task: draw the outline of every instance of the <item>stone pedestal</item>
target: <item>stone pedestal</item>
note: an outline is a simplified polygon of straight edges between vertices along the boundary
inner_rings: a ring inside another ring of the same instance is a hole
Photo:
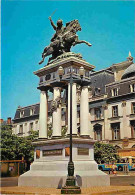
[[[18,181],[18,185],[21,186],[32,186],[41,187],[56,188],[60,188],[64,186],[66,181],[67,176],[67,172],[69,157],[69,138],[64,138],[66,139],[58,139],[33,142],[36,146],[35,152],[34,161],[31,166],[29,171],[20,176]],[[93,147],[94,141],[90,139],[78,138],[73,138],[73,160],[75,168],[75,172],[74,176],[76,177],[76,184],[81,187],[100,186],[106,186],[110,185],[110,179],[108,175],[107,175],[103,172],[99,170],[98,171],[98,166],[96,162],[94,160],[94,152]],[[40,150],[40,157],[37,158],[36,153],[37,150]]]
[[[76,177],[77,185],[81,187],[100,186],[106,186],[110,185],[110,181],[109,176],[104,173],[98,169],[98,165],[94,160],[94,148],[93,150],[94,141],[90,139],[89,122],[88,89],[88,85],[90,82],[90,71],[95,67],[79,57],[78,57],[69,53],[63,58],[55,60],[50,64],[33,73],[38,76],[40,80],[38,88],[41,92],[40,107],[40,113],[39,120],[40,124],[39,135],[39,139],[33,143],[35,147],[34,161],[31,166],[29,171],[20,176],[18,180],[18,186],[32,186],[39,187],[60,188],[65,186],[66,180],[68,172],[69,152],[69,145],[70,147],[69,137],[60,139],[61,135],[61,105],[59,105],[58,100],[60,97],[60,88],[68,89],[68,136],[70,133],[70,112],[72,109],[72,132],[73,136],[72,145],[72,154],[74,165],[75,170],[74,175]],[[47,139],[47,101],[46,92],[44,92],[49,90],[54,92],[54,97],[53,99],[56,104],[55,108],[52,113],[53,117],[53,128],[52,139]],[[81,137],[77,137],[77,112],[76,89],[76,83],[82,86],[80,105],[80,121]],[[70,110],[70,86],[69,84],[71,77],[73,82],[72,87],[72,107]],[[60,66],[62,66],[64,75],[59,78],[58,71]],[[81,67],[83,66],[85,73],[82,80],[79,73]]]

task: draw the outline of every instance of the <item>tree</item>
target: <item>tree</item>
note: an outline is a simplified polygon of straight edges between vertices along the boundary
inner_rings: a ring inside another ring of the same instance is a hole
[[[31,135],[24,137],[18,137],[18,140],[17,144],[19,145],[16,145],[18,149],[18,151],[16,155],[19,158],[17,159],[22,159],[22,157],[27,161],[32,162],[34,159],[34,145],[33,147],[32,143],[35,139],[36,138],[38,137],[38,131],[30,131],[29,134]]]
[[[63,126],[62,129],[62,137],[65,137],[67,132],[67,126]]]
[[[47,135],[50,139],[52,137],[52,133],[53,131],[52,127],[52,123],[51,123],[47,125]]]
[[[97,141],[94,145],[94,157],[96,162],[99,163],[108,163],[113,161],[117,161],[119,158],[119,156],[115,153],[117,152],[115,147],[113,145],[109,144],[105,144],[98,142]]]
[[[21,160],[23,156],[25,160],[28,161],[32,162],[34,157],[34,146],[32,145],[32,141],[34,141],[34,139],[38,137],[38,132],[34,131],[31,131],[29,136],[23,137],[19,137],[13,134],[12,133],[12,127],[7,125],[2,125],[1,128],[1,159],[4,160]]]
[[[17,138],[16,136],[12,134],[12,131],[11,126],[5,125],[1,125],[1,159],[4,160],[16,159],[16,148]]]
[[[53,131],[52,127],[52,123],[51,123],[47,125],[47,135],[50,139],[52,136]],[[63,126],[61,130],[62,136],[63,137],[65,137],[67,130],[67,126]]]

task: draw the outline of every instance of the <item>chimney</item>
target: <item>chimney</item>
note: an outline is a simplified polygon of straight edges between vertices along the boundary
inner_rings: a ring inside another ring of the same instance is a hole
[[[7,120],[7,124],[11,124],[11,117],[8,117]]]
[[[3,122],[3,119],[0,119],[0,124],[4,123]]]

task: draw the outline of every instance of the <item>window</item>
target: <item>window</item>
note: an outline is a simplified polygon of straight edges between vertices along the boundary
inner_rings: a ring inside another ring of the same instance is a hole
[[[24,110],[23,110],[21,111],[20,112],[20,118],[24,117]]]
[[[23,125],[20,125],[19,128],[19,133],[22,134],[23,134]]]
[[[131,92],[135,92],[135,84],[131,84],[130,86],[130,90]]]
[[[62,121],[65,121],[65,113],[62,113]]]
[[[132,159],[132,163],[135,163],[135,159]]]
[[[34,115],[35,110],[36,109],[32,108],[30,110],[30,115]]]
[[[131,137],[134,138],[135,138],[135,125],[133,126],[131,126]]]
[[[32,131],[33,129],[33,123],[30,123],[30,129],[28,130]]]
[[[85,76],[88,77],[89,77],[89,71],[85,71]]]
[[[99,124],[95,124],[94,127],[94,139],[98,141],[101,141],[102,139],[102,125]]]
[[[100,95],[101,91],[101,89],[99,88],[95,88],[94,95]]]
[[[35,123],[35,130],[38,130],[39,126],[38,125],[38,120],[36,120]]]
[[[134,114],[135,114],[135,102],[132,102],[131,105],[131,113]]]
[[[72,70],[74,74],[75,72],[77,75],[77,68],[73,68]]]
[[[71,67],[69,67],[67,71],[67,73],[70,73],[71,71]]]
[[[95,132],[95,140],[100,141],[101,141],[101,132],[102,131],[98,130],[96,131]]]
[[[97,120],[101,119],[101,108],[95,108],[95,120]]]
[[[118,106],[113,106],[112,109],[112,117],[118,117]]]
[[[112,96],[118,96],[118,88],[114,88],[113,90],[112,88]]]
[[[43,77],[40,77],[40,82],[43,82]]]
[[[66,115],[66,108],[62,108],[61,115],[62,117],[62,121],[65,121]]]
[[[46,82],[47,81],[51,79],[51,74],[47,74],[45,77]]]
[[[55,79],[55,72],[53,72],[53,79]]]
[[[119,140],[120,138],[120,124],[119,123],[115,123],[113,124],[112,125],[112,140]]]
[[[80,111],[77,111],[77,118],[81,119],[80,118]]]

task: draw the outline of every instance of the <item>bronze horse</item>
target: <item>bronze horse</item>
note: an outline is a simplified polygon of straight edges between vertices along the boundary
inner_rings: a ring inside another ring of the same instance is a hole
[[[70,52],[71,47],[76,45],[79,44],[84,43],[88,45],[89,46],[93,46],[90,43],[83,40],[79,40],[77,35],[77,31],[81,31],[81,27],[78,21],[79,20],[73,20],[73,21],[66,23],[66,26],[62,35],[62,36],[55,37],[57,38],[52,42],[51,42],[49,46],[45,47],[45,48],[42,54],[42,60],[38,63],[40,64],[44,62],[45,57],[46,57],[52,54],[52,56],[53,57],[49,58],[49,61],[56,58],[57,57],[62,54],[66,52]],[[60,40],[61,39],[62,39],[63,47],[61,47]]]

